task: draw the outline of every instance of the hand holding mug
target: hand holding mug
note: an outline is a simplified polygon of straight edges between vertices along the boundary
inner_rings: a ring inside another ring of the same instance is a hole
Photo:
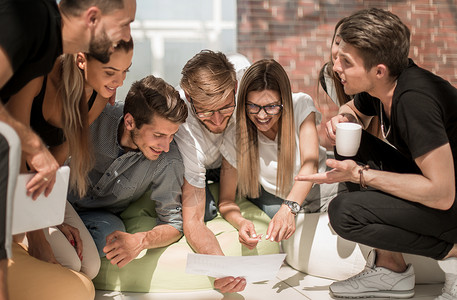
[[[356,123],[344,122],[346,123],[340,123],[336,124],[336,152],[340,155],[346,157],[352,157],[356,155],[359,147],[361,138],[362,126]]]

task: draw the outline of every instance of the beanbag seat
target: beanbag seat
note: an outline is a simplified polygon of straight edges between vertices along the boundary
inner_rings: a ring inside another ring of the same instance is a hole
[[[26,250],[27,248],[24,244],[12,243],[12,253],[13,257],[8,262],[8,268],[7,281],[9,296],[9,300],[47,300],[54,299],[77,300],[85,300],[94,299],[95,295],[95,291],[94,286],[90,279],[83,274],[64,267],[60,265],[48,263],[35,258],[29,255]]]
[[[293,236],[286,240],[282,241],[282,245],[283,249],[286,254],[286,262],[293,268],[304,273],[315,276],[336,280],[343,280],[357,274],[362,271],[366,263],[366,257],[371,249],[370,247],[346,240],[338,236],[331,227],[327,213],[304,213],[300,212],[296,218],[296,231]],[[444,273],[440,268],[436,260],[426,257],[409,254],[403,254],[406,262],[414,265],[416,284],[429,284],[440,283],[444,281]]]
[[[93,280],[96,289],[131,292],[180,292],[213,289],[214,278],[206,276],[190,274],[185,273],[186,262],[188,253],[194,253],[184,237],[177,242],[165,247],[154,249],[144,250],[138,257],[122,268],[112,265],[106,258],[102,258],[99,274]],[[209,229],[214,233],[225,255],[229,256],[279,254],[279,243],[262,240],[255,249],[251,250],[241,245],[238,239],[238,231],[218,214],[216,218],[206,223]],[[126,227],[127,232],[131,233],[147,231],[154,227],[157,221],[153,203],[149,198],[149,194],[147,192],[143,197],[131,204],[121,215]],[[253,222],[258,233],[266,233],[270,218],[256,206],[244,198],[239,198],[235,201],[240,207],[242,215]],[[212,184],[210,188],[213,195],[218,195],[218,184]]]

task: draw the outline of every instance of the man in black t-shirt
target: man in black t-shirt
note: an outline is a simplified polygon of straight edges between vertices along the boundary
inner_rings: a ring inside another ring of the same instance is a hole
[[[22,152],[30,167],[37,172],[27,186],[28,192],[35,198],[43,192],[49,194],[55,182],[55,174],[58,168],[58,164],[37,135],[25,124],[19,122],[10,116],[5,105],[10,97],[18,91],[34,78],[47,74],[52,68],[57,57],[63,53],[88,52],[101,61],[107,61],[114,45],[121,40],[130,40],[130,24],[134,19],[136,8],[136,0],[114,0],[110,1],[86,0],[61,0],[58,7],[55,0],[0,0],[0,64],[0,121],[14,129],[19,137],[22,148]],[[6,273],[6,252],[9,251],[4,242],[10,234],[6,232],[6,210],[2,210],[0,218],[0,299],[6,299],[7,295],[5,287]],[[15,166],[16,162],[8,162],[8,155],[1,155],[0,160],[0,180],[8,183],[9,169]],[[0,135],[0,150],[7,154],[10,147],[7,141]],[[0,192],[0,203],[6,203],[7,191],[3,188]],[[30,109],[30,105],[24,104],[24,110]],[[12,188],[15,184],[10,184],[8,188]]]
[[[330,160],[326,163],[334,169],[326,173],[303,176],[296,179],[324,183],[345,181],[360,184],[350,192],[339,195],[331,202],[328,210],[332,227],[341,237],[376,248],[368,256],[366,268],[359,274],[346,280],[333,283],[329,288],[334,297],[381,297],[408,298],[414,295],[415,274],[412,265],[406,263],[401,253],[408,253],[435,258],[447,277],[442,296],[436,299],[457,299],[457,244],[456,163],[453,157],[457,157],[457,89],[441,78],[417,66],[409,59],[410,31],[396,15],[379,9],[371,9],[358,12],[349,17],[340,27],[341,40],[334,69],[340,77],[346,94],[356,95],[354,100],[340,108],[340,112],[327,123],[327,134],[334,143],[336,123],[354,121],[366,126],[372,116],[378,116],[381,121],[381,129],[388,144],[363,131],[360,148],[356,156],[349,158],[334,154],[338,160]]]

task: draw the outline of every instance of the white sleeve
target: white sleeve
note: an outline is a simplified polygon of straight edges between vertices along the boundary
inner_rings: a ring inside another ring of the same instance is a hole
[[[184,175],[185,179],[193,186],[200,188],[205,188],[206,169],[203,163],[204,156],[201,150],[201,148],[197,141],[192,135],[187,123],[182,123],[177,133],[174,138],[179,148],[183,161],[185,170]]]
[[[220,148],[220,151],[222,155],[232,167],[236,168],[236,143],[235,139],[236,131],[236,127],[235,122],[230,122],[224,133],[224,139],[222,144]]]
[[[316,125],[320,124],[322,118],[320,113],[315,107],[313,99],[308,95],[304,93],[293,93],[294,114],[296,125],[297,130],[301,126],[302,122],[307,118],[310,113],[314,112],[316,117]]]

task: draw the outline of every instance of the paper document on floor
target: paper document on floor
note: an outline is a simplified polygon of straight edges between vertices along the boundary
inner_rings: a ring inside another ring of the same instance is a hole
[[[186,273],[211,276],[212,277],[219,278],[231,276],[236,277],[244,277],[247,282],[255,282],[273,279],[277,274],[285,258],[286,254],[277,254],[253,256],[229,256],[209,255],[189,253],[187,257]]]

